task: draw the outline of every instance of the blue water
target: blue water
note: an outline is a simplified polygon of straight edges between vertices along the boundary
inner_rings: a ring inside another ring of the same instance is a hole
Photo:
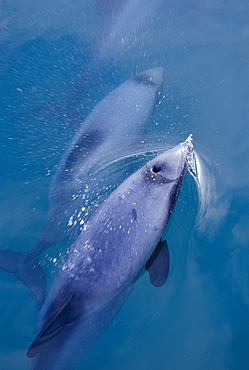
[[[249,368],[249,182],[249,47],[249,2],[245,0],[198,0],[167,1],[155,12],[152,22],[132,33],[125,48],[114,47],[106,54],[107,62],[101,80],[96,79],[95,84],[81,100],[81,116],[86,116],[99,100],[126,79],[146,69],[164,65],[166,73],[162,100],[151,118],[148,134],[151,141],[161,138],[164,144],[172,146],[186,139],[189,133],[193,134],[195,148],[208,169],[201,182],[207,185],[202,188],[202,210],[198,205],[197,190],[193,178],[187,174],[173,217],[165,234],[170,249],[171,265],[168,281],[162,288],[151,287],[146,272],[137,283],[128,301],[112,323],[82,360],[77,369],[162,370],[243,370]],[[0,225],[1,249],[28,251],[35,246],[40,237],[46,222],[49,188],[55,167],[75,130],[67,121],[53,115],[34,115],[37,108],[65,99],[72,92],[72,85],[81,69],[88,59],[91,46],[98,37],[98,28],[102,23],[95,10],[94,1],[46,1],[34,2],[14,0],[1,2],[0,31],[1,105],[0,166],[1,170],[0,197],[1,220]],[[0,270],[1,301],[0,306],[0,370],[29,369],[29,360],[26,356],[26,351],[35,336],[38,312],[33,297],[26,287],[11,274]],[[62,246],[55,246],[41,257],[50,282],[56,274],[57,266],[53,262]],[[138,12],[133,22],[138,22],[142,12]],[[130,33],[124,27],[122,35]],[[148,7],[151,1],[145,0],[144,4]]]

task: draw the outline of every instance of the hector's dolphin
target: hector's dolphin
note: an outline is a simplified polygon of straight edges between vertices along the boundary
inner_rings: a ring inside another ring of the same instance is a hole
[[[120,184],[125,177],[133,172],[131,166],[121,169],[117,165],[113,170],[113,177],[107,170],[95,172],[100,166],[118,156],[122,156],[122,150],[134,150],[136,145],[142,141],[146,121],[149,119],[160,97],[163,80],[163,67],[157,67],[143,72],[126,81],[114,90],[101,101],[83,122],[65,151],[57,168],[51,185],[49,197],[49,210],[47,224],[43,234],[36,247],[29,253],[16,252],[0,250],[0,268],[12,272],[29,287],[36,299],[39,309],[45,297],[46,285],[44,273],[38,263],[38,256],[53,244],[79,235],[81,226],[89,217],[95,206],[102,203],[104,199],[112,190],[112,186]]]
[[[166,281],[169,265],[167,243],[160,240],[172,212],[181,188],[184,175],[189,161],[191,161],[193,152],[192,138],[190,135],[186,141],[161,154],[149,162],[125,180],[102,204],[87,223],[82,232],[71,248],[66,261],[57,274],[40,313],[37,336],[31,345],[27,353],[28,357],[33,357],[32,368],[37,370],[72,369],[76,366],[81,357],[104,330],[122,307],[129,295],[139,274],[145,265],[149,271],[151,282],[158,287]]]

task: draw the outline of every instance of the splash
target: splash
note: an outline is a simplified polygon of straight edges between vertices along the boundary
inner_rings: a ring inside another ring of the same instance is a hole
[[[128,159],[132,161],[130,162],[134,164],[139,161],[139,165],[143,165],[148,159],[152,158],[157,155],[170,148],[169,147],[171,146],[166,146],[162,144],[154,145],[156,144],[150,143],[152,144],[147,144],[142,148],[135,150],[131,152],[126,152],[122,151],[122,154],[121,154],[117,152],[113,153],[113,159],[110,160],[102,164],[102,165],[95,169],[94,174],[96,174],[112,165],[119,163]],[[145,161],[141,162],[143,157],[145,157]]]
[[[164,142],[143,142],[135,149],[131,150],[130,148],[125,151],[122,148],[122,152],[116,151],[112,153],[112,158],[107,161],[103,163],[97,167],[92,166],[93,170],[93,175],[117,163],[121,164],[124,160],[130,159],[129,164],[133,164],[138,163],[140,167],[147,161],[151,159],[172,147],[173,146]],[[182,144],[187,143],[191,149],[188,154],[187,159],[188,164],[192,163],[193,159],[192,160],[193,152],[193,136],[191,133],[187,138]],[[128,163],[124,162],[125,166]]]
[[[217,190],[216,184],[219,178],[219,175],[216,170],[215,166],[212,162],[210,158],[202,153],[195,151],[193,153],[192,160],[188,161],[188,168],[189,172],[194,179],[197,187],[199,204],[198,211],[196,227],[197,231],[207,234],[212,235],[215,231],[223,218],[223,217],[226,212],[227,208],[222,200],[220,195]]]

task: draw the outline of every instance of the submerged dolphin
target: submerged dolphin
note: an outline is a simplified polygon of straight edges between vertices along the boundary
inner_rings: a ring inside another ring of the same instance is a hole
[[[101,18],[100,27],[86,62],[83,66],[77,78],[73,83],[73,88],[71,93],[67,98],[67,114],[72,115],[71,109],[72,105],[77,107],[82,100],[82,96],[89,92],[97,82],[100,82],[103,75],[108,67],[115,59],[126,51],[135,41],[141,37],[141,32],[148,32],[148,28],[152,25],[155,18],[158,14],[158,9],[163,5],[164,0],[100,0],[96,0],[96,10]]]
[[[37,370],[72,369],[76,366],[81,357],[105,329],[126,301],[132,289],[139,274],[145,265],[149,271],[152,284],[159,286],[165,282],[168,274],[169,262],[167,244],[160,240],[164,230],[172,213],[181,188],[184,175],[193,152],[192,138],[190,134],[186,141],[163,153],[150,161],[128,178],[106,199],[91,218],[80,235],[71,248],[66,261],[55,278],[40,314],[38,326],[38,334],[27,352],[28,357],[33,357],[32,368]]]
[[[71,82],[72,89],[65,100],[53,103],[34,110],[31,115],[33,117],[55,116],[65,120],[69,124],[77,127],[82,120],[83,116],[79,108],[83,98],[92,95],[91,93],[94,86],[102,81],[103,76],[113,63],[118,58],[123,54],[139,39],[144,32],[148,33],[148,28],[153,26],[155,20],[159,13],[159,8],[164,4],[164,0],[96,0],[95,7],[98,14],[100,16],[99,29],[96,33],[95,39],[86,60],[74,81]],[[143,47],[143,43],[141,43],[140,47]]]
[[[134,150],[138,142],[142,140],[145,124],[151,115],[159,99],[163,81],[163,67],[157,67],[143,72],[126,81],[114,90],[101,101],[83,122],[65,152],[57,168],[51,185],[49,197],[49,210],[47,224],[43,234],[36,247],[30,252],[26,253],[0,250],[0,267],[13,273],[29,287],[36,299],[38,308],[40,308],[45,298],[46,284],[44,273],[38,262],[38,256],[52,245],[69,238],[78,236],[84,222],[89,218],[94,206],[101,204],[104,199],[111,191],[112,186],[117,185],[122,182],[124,176],[133,172],[129,167],[121,169],[116,166],[113,170],[113,176],[108,170],[95,172],[101,165],[122,154],[122,150]]]

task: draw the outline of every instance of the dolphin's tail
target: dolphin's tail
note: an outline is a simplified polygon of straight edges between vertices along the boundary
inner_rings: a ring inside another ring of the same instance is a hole
[[[38,311],[42,305],[45,298],[46,292],[46,280],[44,272],[42,268],[39,264],[37,256],[30,252],[28,253],[19,252],[3,250],[0,250],[0,268],[10,272],[14,273],[16,277],[22,281],[30,290],[34,296],[36,300]]]

